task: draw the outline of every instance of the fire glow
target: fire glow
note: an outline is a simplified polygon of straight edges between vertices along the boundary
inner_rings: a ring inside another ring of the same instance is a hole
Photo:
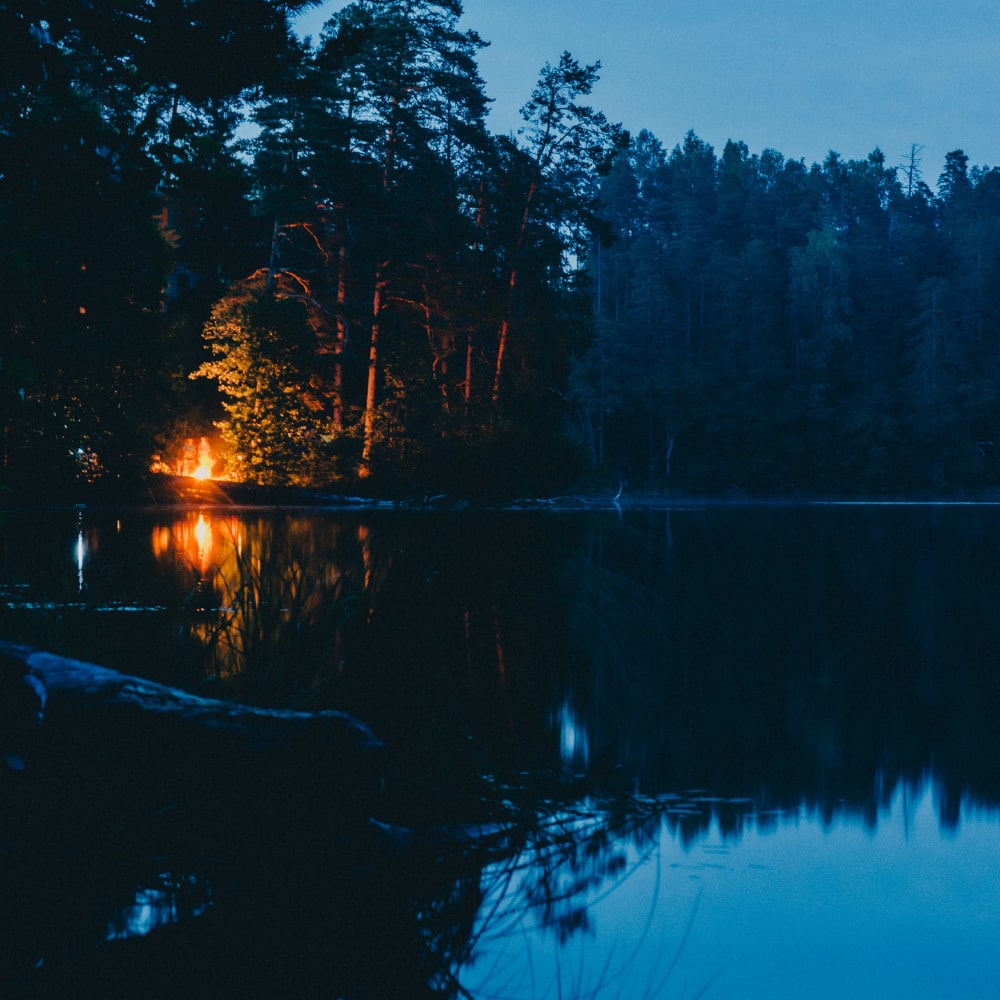
[[[189,474],[195,479],[204,480],[211,479],[213,471],[214,459],[212,455],[210,443],[208,437],[201,437],[198,442],[196,455],[197,455],[196,463],[193,469]]]

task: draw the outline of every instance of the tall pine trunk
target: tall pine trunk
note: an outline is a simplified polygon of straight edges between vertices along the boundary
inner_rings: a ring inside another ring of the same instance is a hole
[[[517,258],[523,247],[528,226],[533,199],[537,191],[537,182],[533,180],[529,184],[514,252],[514,257],[509,274],[507,303],[500,327],[492,397],[494,403],[499,401],[501,383],[509,339],[509,335],[519,275]]]
[[[343,355],[347,340],[347,323],[345,314],[346,302],[346,260],[347,254],[346,245],[342,244],[338,254],[336,332],[333,350],[335,355],[333,380],[334,390],[333,424],[339,431],[343,426],[343,374]]]
[[[363,478],[371,475],[371,461],[373,450],[377,385],[380,364],[379,351],[379,340],[382,308],[387,284],[386,273],[389,261],[384,261],[376,268],[368,371],[364,420],[363,452],[359,474]]]

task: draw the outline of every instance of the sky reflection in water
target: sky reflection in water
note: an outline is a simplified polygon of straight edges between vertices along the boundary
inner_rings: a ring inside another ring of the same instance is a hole
[[[501,897],[488,899],[481,912],[490,914],[495,927],[483,926],[479,957],[460,979],[476,1000],[545,997],[697,997],[843,998],[848,997],[994,997],[1000,977],[1000,867],[997,863],[1000,834],[998,810],[963,809],[958,829],[942,833],[931,782],[918,789],[898,788],[873,829],[859,819],[841,815],[829,824],[803,810],[759,825],[751,822],[738,838],[724,837],[715,823],[692,843],[662,824],[654,846],[646,853],[629,846],[627,870],[618,884],[597,886],[588,905],[589,930],[557,945],[555,934],[517,894],[522,887],[516,879]]]

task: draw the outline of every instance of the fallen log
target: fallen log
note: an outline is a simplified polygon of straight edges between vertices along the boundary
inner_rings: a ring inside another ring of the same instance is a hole
[[[262,709],[198,696],[91,664],[0,641],[0,779],[17,801],[7,813],[0,836],[44,834],[49,840],[61,828],[78,844],[82,838],[146,843],[159,851],[196,850],[213,853],[252,841],[275,842],[285,831],[299,842],[311,832],[319,838],[353,831],[370,817],[381,783],[383,745],[363,722],[336,710],[312,713]]]

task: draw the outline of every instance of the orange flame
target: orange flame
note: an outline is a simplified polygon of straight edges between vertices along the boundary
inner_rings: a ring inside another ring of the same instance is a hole
[[[197,449],[197,466],[192,470],[190,474],[194,479],[205,480],[213,478],[213,473],[214,459],[212,455],[210,443],[207,437],[201,437]]]

